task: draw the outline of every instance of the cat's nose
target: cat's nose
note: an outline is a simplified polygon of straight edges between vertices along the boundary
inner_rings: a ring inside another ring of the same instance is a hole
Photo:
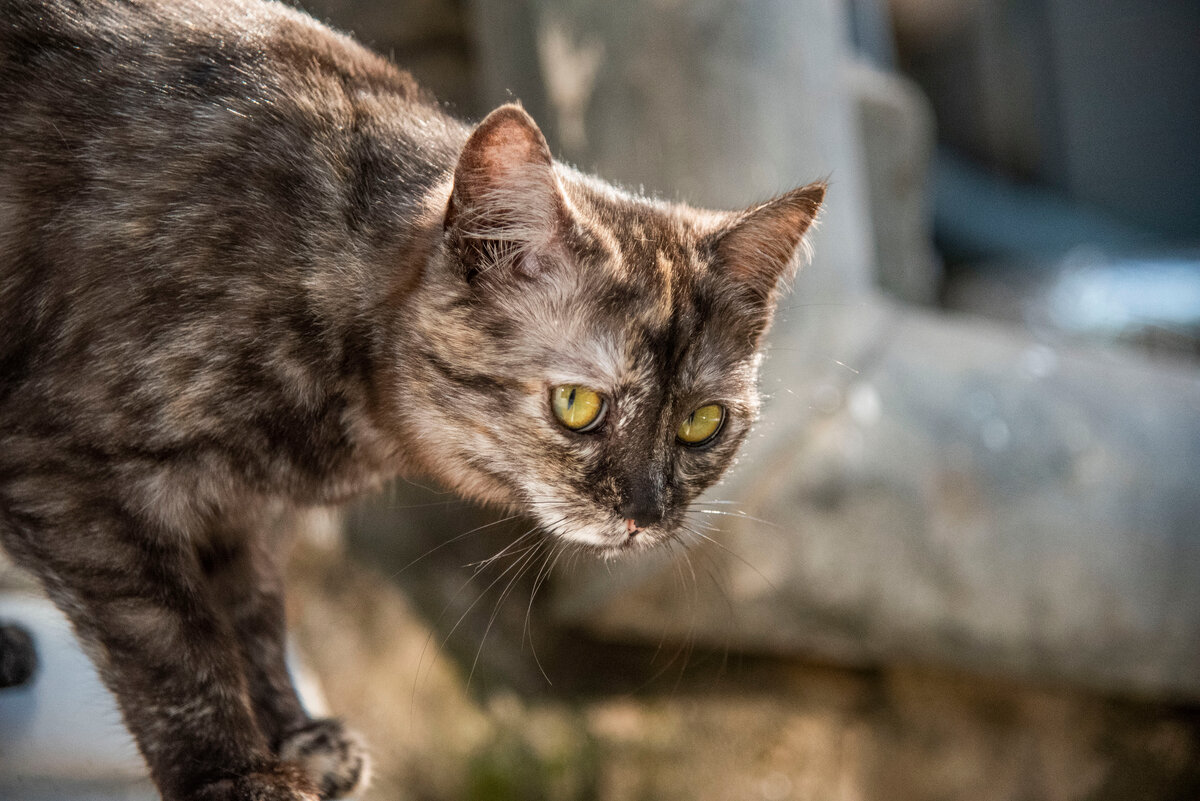
[[[632,498],[622,503],[617,510],[621,517],[627,520],[633,520],[638,528],[642,528],[662,521],[664,517],[664,510],[660,504],[649,498]]]

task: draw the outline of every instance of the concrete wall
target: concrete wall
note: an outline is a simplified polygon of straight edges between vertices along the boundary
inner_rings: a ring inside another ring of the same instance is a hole
[[[520,6],[536,47],[518,51],[482,26],[484,69],[494,87],[539,80],[567,156],[607,177],[663,189],[702,203],[733,206],[815,175],[832,174],[833,188],[816,244],[817,256],[784,304],[763,383],[770,396],[759,435],[746,449],[742,466],[716,495],[757,519],[720,516],[719,544],[698,544],[690,559],[725,578],[680,592],[674,562],[603,569],[560,590],[561,614],[617,638],[692,638],[751,651],[820,655],[857,664],[918,660],[1031,678],[1075,682],[1119,692],[1200,699],[1200,583],[1200,492],[1194,488],[1200,461],[1200,375],[1192,365],[1151,364],[1133,353],[1052,348],[1028,333],[888,305],[872,292],[873,254],[860,120],[848,74],[842,6],[835,2],[586,3],[531,2]],[[511,5],[478,0],[482,17],[498,20]],[[910,208],[874,209],[902,218]]]

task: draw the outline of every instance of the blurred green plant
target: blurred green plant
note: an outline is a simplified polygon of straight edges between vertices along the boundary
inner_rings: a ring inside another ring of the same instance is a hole
[[[468,763],[464,801],[595,801],[599,800],[598,781],[598,755],[595,741],[581,725],[552,742],[534,743],[538,738],[511,726],[504,726],[487,745],[474,754]]]

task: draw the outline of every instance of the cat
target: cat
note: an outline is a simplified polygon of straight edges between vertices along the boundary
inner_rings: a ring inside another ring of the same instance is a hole
[[[607,556],[638,552],[674,538],[689,504],[728,468],[758,412],[756,381],[764,334],[825,191],[817,182],[739,212],[704,211],[630,194],[554,160],[539,127],[518,104],[503,105],[473,127],[448,116],[405,72],[296,10],[265,0],[0,0],[0,543],[35,575],[68,618],[112,692],[165,801],[314,801],[360,789],[368,772],[364,748],[338,720],[309,718],[286,673],[281,562],[291,514],[358,496],[397,474],[426,475],[471,498],[528,512],[555,540]]]

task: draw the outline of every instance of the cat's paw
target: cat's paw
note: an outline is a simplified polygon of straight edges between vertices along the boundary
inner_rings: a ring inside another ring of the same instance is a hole
[[[369,760],[363,743],[357,735],[346,730],[340,720],[328,718],[314,720],[283,738],[278,750],[278,758],[299,764],[313,783],[320,789],[322,799],[343,798],[365,788],[369,778]]]
[[[297,765],[283,764],[236,778],[223,779],[206,785],[188,796],[188,801],[321,801],[321,796],[305,774]]]

